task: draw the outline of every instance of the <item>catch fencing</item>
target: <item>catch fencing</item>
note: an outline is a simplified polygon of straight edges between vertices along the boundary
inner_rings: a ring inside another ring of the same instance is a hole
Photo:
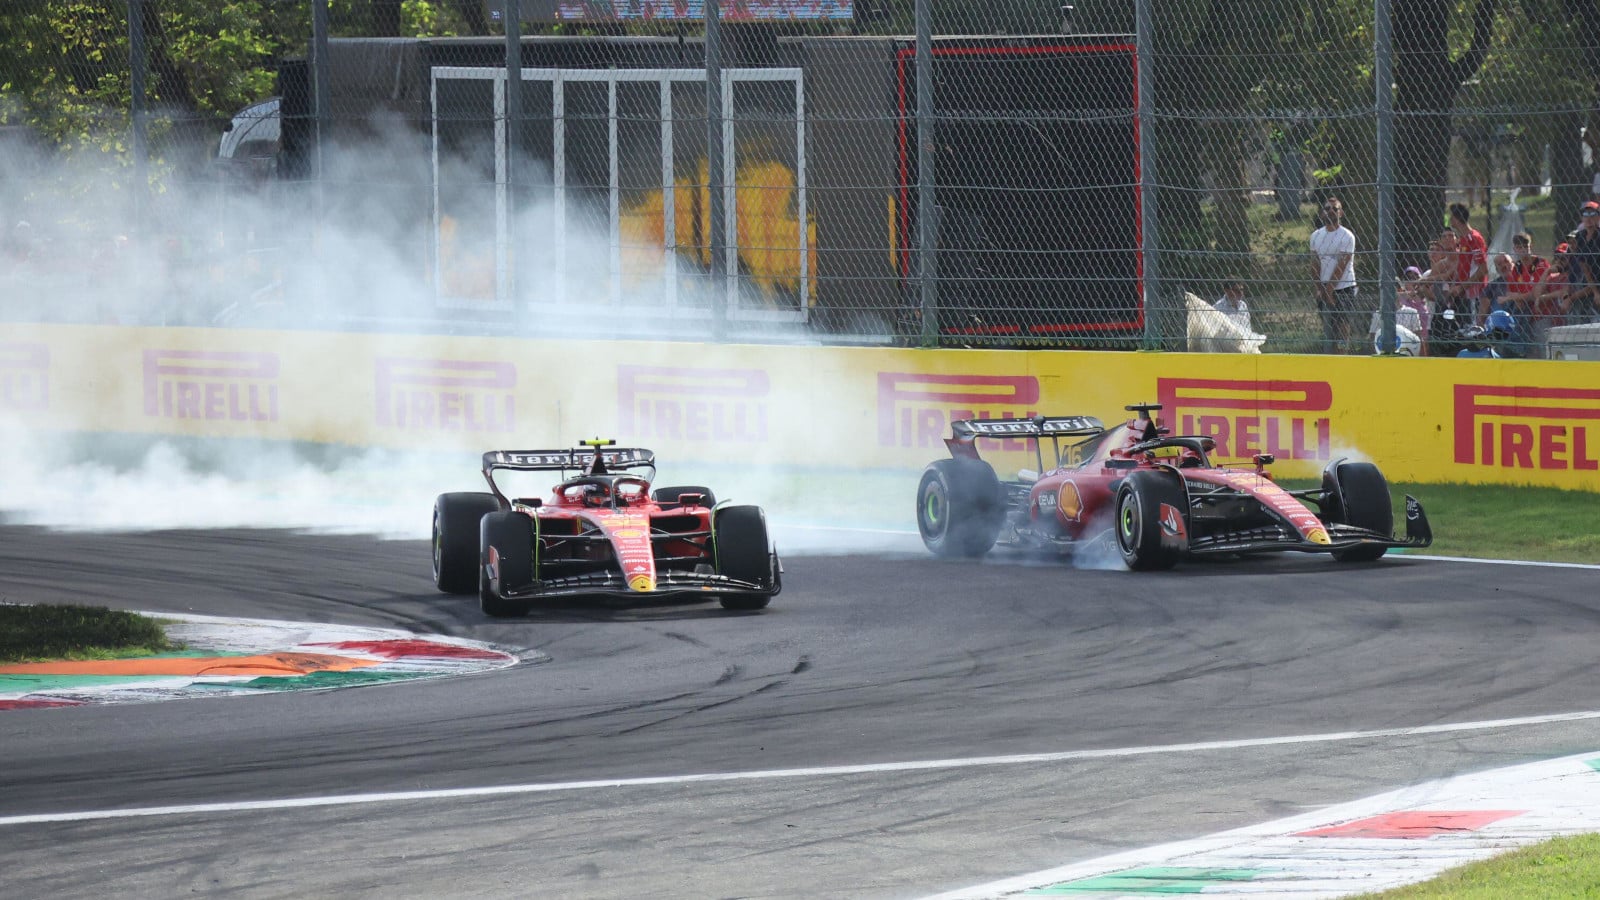
[[[1497,299],[1496,260],[1525,231],[1534,257],[1583,240],[1580,205],[1596,196],[1593,117],[1600,80],[1600,12],[1580,0],[1168,3],[905,0],[461,0],[329,5],[325,0],[19,0],[0,11],[0,220],[5,226],[0,319],[903,346],[1358,353],[1381,347],[1446,356],[1497,337],[1457,334],[1502,303],[1517,323],[1495,346],[1506,355],[1542,356],[1546,330],[1593,317],[1586,258],[1574,253],[1569,288],[1529,283],[1530,261]],[[1311,239],[1335,208],[1354,239],[1348,274],[1322,272]],[[1461,204],[1484,244],[1481,258],[1441,245],[1450,204]],[[1222,297],[1242,298],[1246,311],[1217,312]]]

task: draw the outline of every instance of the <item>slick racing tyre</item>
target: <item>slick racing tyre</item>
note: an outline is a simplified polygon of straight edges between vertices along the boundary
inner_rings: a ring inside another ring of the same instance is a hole
[[[436,499],[432,523],[432,562],[434,581],[440,591],[453,594],[471,594],[477,587],[476,569],[479,557],[479,520],[485,515],[499,510],[499,503],[490,493],[457,492],[442,494]]]
[[[940,558],[975,558],[983,556],[992,548],[1003,525],[1006,511],[1003,490],[992,467],[978,459],[952,459],[936,460],[925,469],[919,486],[917,500],[917,520],[920,535],[927,548]]]
[[[522,513],[497,511],[483,517],[481,523],[481,560],[479,568],[479,592],[481,609],[488,616],[497,618],[525,615],[529,607],[526,601],[504,599],[493,591],[488,572],[491,548],[495,551],[501,589],[525,587],[535,580],[533,555],[534,539],[531,519]]]
[[[1119,551],[1130,570],[1139,571],[1170,569],[1180,560],[1186,541],[1188,500],[1183,484],[1177,476],[1161,471],[1142,470],[1131,472],[1118,488],[1115,503],[1115,534]]]
[[[1323,487],[1331,500],[1324,512],[1330,522],[1360,527],[1388,537],[1393,530],[1393,513],[1387,481],[1375,465],[1363,462],[1342,462],[1324,472]],[[1388,549],[1380,545],[1361,545],[1332,552],[1333,559],[1342,562],[1365,562],[1378,560]]]
[[[680,497],[687,493],[698,493],[703,495],[700,505],[706,508],[713,508],[716,502],[714,495],[709,488],[701,486],[671,486],[656,489],[653,493],[657,503],[664,506],[678,503]]]
[[[758,584],[770,589],[777,586],[776,561],[770,547],[763,510],[756,506],[742,505],[725,507],[717,511],[713,528],[713,536],[717,573],[727,577]],[[758,610],[769,606],[771,597],[769,593],[725,594],[719,599],[723,607],[732,610]]]

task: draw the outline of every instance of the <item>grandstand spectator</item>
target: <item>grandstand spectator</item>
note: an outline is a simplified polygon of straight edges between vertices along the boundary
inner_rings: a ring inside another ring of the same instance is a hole
[[[1581,211],[1582,224],[1572,238],[1571,251],[1573,267],[1569,275],[1570,288],[1563,302],[1564,324],[1586,324],[1593,320],[1596,308],[1596,295],[1600,290],[1600,203],[1590,201],[1583,204]]]
[[[1224,282],[1224,294],[1213,305],[1244,332],[1252,332],[1249,307],[1244,297],[1245,285],[1242,279],[1233,276]]]
[[[1493,260],[1495,276],[1485,287],[1477,307],[1477,323],[1483,325],[1491,312],[1500,309],[1506,309],[1508,305],[1509,280],[1513,267],[1512,256],[1502,253],[1496,255]]]
[[[1351,342],[1358,326],[1355,321],[1357,293],[1354,265],[1355,238],[1352,232],[1341,224],[1343,209],[1342,201],[1337,196],[1329,196],[1322,207],[1324,226],[1313,231],[1310,240],[1312,274],[1316,281],[1316,303],[1323,327],[1323,335],[1327,352],[1351,353]]]
[[[1569,244],[1563,243],[1556,247],[1555,253],[1546,271],[1530,292],[1528,302],[1531,321],[1527,323],[1526,333],[1533,346],[1527,356],[1542,357],[1549,327],[1558,323],[1566,303],[1570,267]]]
[[[1450,229],[1457,238],[1457,262],[1455,282],[1449,292],[1458,315],[1470,314],[1478,305],[1488,278],[1487,244],[1482,234],[1469,224],[1470,212],[1464,203],[1454,203],[1449,206]]]

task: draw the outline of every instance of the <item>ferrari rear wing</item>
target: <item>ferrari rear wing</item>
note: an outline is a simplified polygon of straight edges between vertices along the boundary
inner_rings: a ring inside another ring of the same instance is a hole
[[[953,457],[979,459],[976,443],[978,438],[1004,438],[1032,440],[1037,464],[1041,472],[1045,466],[1041,439],[1051,439],[1057,464],[1061,462],[1061,438],[1091,438],[1106,431],[1098,418],[1087,416],[1039,416],[1020,419],[965,419],[952,422],[952,437],[944,440]]]
[[[491,451],[483,454],[482,463],[485,473],[498,469],[528,471],[558,471],[583,469],[590,466],[597,451],[605,468],[615,470],[650,467],[655,465],[654,451],[638,448],[620,448],[602,449],[578,448],[561,450],[547,450]]]
[[[958,420],[951,423],[955,441],[970,441],[980,437],[1036,438],[1045,437],[1094,436],[1105,431],[1103,424],[1097,418],[1086,416],[1037,416],[1023,419],[976,419]]]

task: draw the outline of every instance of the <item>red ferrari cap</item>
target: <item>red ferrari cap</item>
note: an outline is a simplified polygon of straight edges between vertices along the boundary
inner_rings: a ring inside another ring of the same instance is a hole
[[[1587,201],[1582,205],[1581,210],[1584,211],[1593,211],[1600,212],[1600,202],[1592,201]]]

